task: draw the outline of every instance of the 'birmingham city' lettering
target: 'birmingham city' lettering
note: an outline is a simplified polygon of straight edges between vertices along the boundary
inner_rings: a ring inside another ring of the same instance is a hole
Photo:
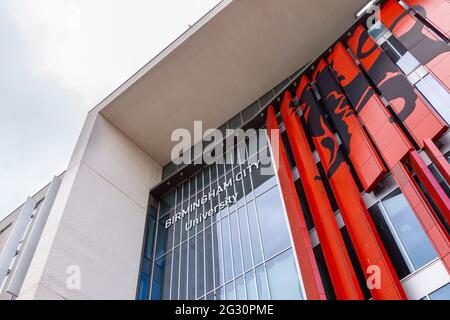
[[[241,181],[246,177],[260,168],[260,159],[257,162],[249,164],[246,168],[239,172],[233,177],[230,178],[216,188],[190,204],[187,208],[183,209],[165,221],[165,229],[169,228],[188,215],[196,209],[201,207],[230,188],[237,182]],[[209,210],[202,213],[199,216],[189,220],[185,225],[186,231],[197,225],[226,207],[235,203],[237,200],[238,193],[233,194],[228,196],[222,201]]]

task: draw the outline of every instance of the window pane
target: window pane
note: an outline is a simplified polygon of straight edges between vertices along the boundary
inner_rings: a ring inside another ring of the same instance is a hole
[[[222,221],[222,234],[223,240],[222,238],[223,252],[223,257],[225,276],[225,283],[233,278],[233,271],[231,262],[232,262],[233,257],[231,253],[231,241],[228,217],[225,217]]]
[[[188,264],[188,299],[193,301],[196,297],[195,298],[196,278],[196,268],[195,264],[196,254],[196,237],[193,237],[189,239],[189,243]]]
[[[220,287],[220,288],[216,290],[216,300],[224,300],[226,299],[225,294],[225,287],[224,286]]]
[[[303,297],[298,274],[295,263],[294,257],[291,250],[289,250],[266,262],[267,272],[271,297],[274,300],[296,300],[303,299]]]
[[[243,276],[240,277],[235,280],[236,290],[236,296],[237,300],[246,300],[245,285]]]
[[[257,265],[262,262],[263,258],[262,255],[262,251],[260,241],[260,235],[258,227],[258,223],[254,201],[248,203],[247,208],[250,230],[252,245],[253,252],[254,264]]]
[[[199,298],[204,295],[205,291],[204,286],[204,231],[201,231],[197,236],[197,255],[196,253],[197,259],[197,298]]]
[[[141,273],[141,277],[139,287],[139,300],[147,300],[149,295],[149,278],[145,273]],[[155,296],[155,300],[159,300],[160,299],[158,295],[156,298]]]
[[[172,253],[168,253],[167,255],[157,260],[154,267],[153,277],[152,300],[160,300],[158,299],[166,300],[170,300],[170,276],[172,265]],[[155,283],[157,284],[155,287]]]
[[[213,251],[212,236],[212,232],[211,227],[209,227],[205,229],[205,268],[206,288],[206,292],[211,292],[214,288],[214,278],[213,274],[214,270],[213,261]]]
[[[392,223],[414,266],[417,269],[428,263],[437,257],[436,253],[423,229],[403,195],[399,192],[395,192],[382,202]]]
[[[257,293],[257,289],[256,284],[255,275],[254,271],[249,271],[245,276],[246,283],[247,297],[248,300],[257,300],[258,298]]]
[[[258,160],[261,159],[260,155],[249,159],[249,165],[252,165],[252,175],[251,173],[255,195],[259,195],[272,187],[276,184],[276,178],[272,169],[270,169],[270,165],[263,165],[260,161],[258,169],[256,169],[256,165],[258,165]],[[267,153],[268,148],[262,151]],[[265,159],[267,158],[262,158]]]
[[[269,295],[266,278],[265,271],[265,269],[263,265],[262,265],[257,268],[256,269],[256,276],[258,291],[260,301],[261,300],[267,300],[269,299]]]
[[[237,214],[238,213],[234,212],[230,215],[231,238],[232,238],[233,261],[234,263],[234,273],[235,277],[241,275],[243,271],[242,263],[242,259],[240,246],[239,231],[239,224]]]
[[[435,291],[429,295],[430,299],[433,300],[450,300],[450,284],[448,284],[443,287]]]
[[[241,207],[238,211],[238,216],[240,229],[240,233],[242,246],[242,251],[244,266],[244,271],[247,271],[252,268],[253,263],[252,262],[251,247],[251,243],[249,231],[247,218],[246,211],[245,207]]]
[[[402,254],[396,241],[386,221],[385,220],[380,207],[379,204],[376,204],[369,209],[372,219],[389,256],[392,262],[397,274],[401,280],[412,272],[406,263],[405,258]]]
[[[180,252],[180,247],[178,247],[174,249],[173,254],[172,277],[171,282],[171,300],[178,300],[178,295],[179,275],[179,264],[180,260],[179,256]]]
[[[225,286],[226,295],[226,299],[229,300],[235,300],[236,298],[234,290],[234,285],[232,281]]]
[[[213,230],[214,252],[214,263],[215,283],[216,288],[224,283],[223,268],[223,262],[222,243],[222,239],[221,224],[217,223],[213,225]]]
[[[170,192],[161,198],[160,203],[160,216],[162,216],[164,215],[172,209],[174,208],[175,204],[175,191],[172,191]]]
[[[159,220],[158,226],[157,243],[156,254],[156,258],[160,257],[161,256],[167,252],[168,250],[172,249],[173,237],[173,227],[171,227],[167,229],[165,227],[165,221],[167,217],[167,216]]]
[[[258,213],[264,250],[264,255],[266,259],[271,257],[275,254],[280,252],[285,249],[287,249],[290,245],[289,231],[287,227],[282,204],[278,188],[273,188],[256,199]]]
[[[188,270],[187,268],[188,264],[187,257],[188,257],[187,252],[187,242],[185,242],[181,245],[180,250],[180,273],[179,294],[179,299],[182,300],[186,300],[187,296],[187,274]]]

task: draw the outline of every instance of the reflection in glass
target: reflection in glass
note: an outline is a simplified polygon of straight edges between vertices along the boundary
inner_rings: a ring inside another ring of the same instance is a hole
[[[258,299],[257,290],[256,284],[255,275],[254,271],[249,271],[245,276],[246,285],[247,295],[248,300],[256,300]]]
[[[171,289],[171,300],[176,300],[178,299],[178,295],[179,275],[179,270],[180,256],[179,258],[180,251],[180,247],[178,247],[174,249],[173,254],[172,268]]]
[[[273,188],[256,199],[257,208],[258,210],[261,233],[264,250],[264,255],[266,259],[271,257],[275,254],[280,252],[290,246],[289,230],[288,230],[284,215],[284,211],[279,192],[276,188]]]
[[[189,300],[193,300],[197,297],[195,295],[196,283],[196,267],[195,263],[196,255],[195,257],[196,251],[196,237],[193,237],[189,239],[188,265],[188,298]]]
[[[257,265],[261,263],[263,261],[261,244],[260,239],[260,235],[258,226],[258,222],[254,201],[247,203],[248,216],[252,246],[253,252],[254,264]]]
[[[297,272],[294,258],[292,254],[292,250],[291,249],[269,260],[266,265],[269,284],[272,299],[277,300],[296,300],[303,299],[302,290],[298,281],[292,281],[292,279],[300,278]]]
[[[229,300],[235,300],[236,298],[234,290],[234,286],[233,282],[229,282],[231,283],[226,284],[225,288],[226,294],[226,299]]]
[[[418,269],[438,257],[428,238],[423,229],[405,198],[398,190],[382,201],[388,215],[396,232],[407,252],[409,258],[416,269]]]
[[[450,284],[448,284],[435,291],[429,295],[431,301],[432,300],[450,300]]]
[[[235,276],[237,276],[241,275],[243,271],[242,266],[242,258],[240,246],[239,231],[239,224],[237,214],[238,213],[234,212],[228,217],[230,218],[231,236],[232,240],[232,244],[234,272]]]
[[[252,262],[251,245],[251,241],[249,232],[247,216],[245,207],[241,207],[238,211],[238,215],[240,234],[241,241],[242,247],[242,253],[244,265],[244,271],[247,271],[252,268],[253,264]]]
[[[214,274],[213,257],[213,252],[212,233],[212,229],[213,228],[209,227],[205,229],[205,268],[206,288],[206,292],[211,292],[214,288],[214,277],[213,272]]]
[[[225,282],[231,280],[233,276],[232,261],[231,241],[229,225],[228,217],[226,217],[221,221],[222,225],[223,247],[224,268],[225,278]]]
[[[259,299],[262,300],[269,300],[269,294],[266,277],[265,269],[263,265],[262,265],[257,268],[256,269],[256,276],[257,284]]]
[[[243,276],[241,276],[235,280],[236,290],[236,296],[237,300],[244,300],[246,299],[245,284]]]
[[[188,261],[187,262],[188,257],[187,246],[188,242],[185,242],[181,245],[180,250],[180,274],[179,279],[180,277],[179,288],[179,300],[186,300],[187,296],[187,287]]]
[[[196,236],[197,238],[197,254],[196,252],[197,260],[197,298],[199,298],[205,294],[205,288],[204,278],[205,274],[204,269],[204,231],[202,231]]]

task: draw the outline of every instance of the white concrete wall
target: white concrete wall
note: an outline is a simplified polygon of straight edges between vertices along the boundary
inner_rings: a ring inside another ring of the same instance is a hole
[[[161,180],[162,167],[154,161],[150,157],[94,110],[89,114],[62,183],[20,294],[19,299],[134,299],[136,290],[149,189]],[[66,284],[70,276],[67,271],[69,266],[77,266],[81,272],[80,289],[69,289]]]

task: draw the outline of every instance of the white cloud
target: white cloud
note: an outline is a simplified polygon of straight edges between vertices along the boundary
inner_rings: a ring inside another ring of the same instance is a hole
[[[80,130],[87,111],[116,88],[215,5],[220,0],[60,0],[2,0],[0,4],[0,39],[2,46],[0,53],[0,160],[0,219],[24,201],[26,196],[33,194],[46,184],[52,177],[65,169]]]

